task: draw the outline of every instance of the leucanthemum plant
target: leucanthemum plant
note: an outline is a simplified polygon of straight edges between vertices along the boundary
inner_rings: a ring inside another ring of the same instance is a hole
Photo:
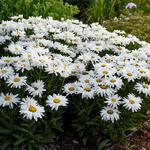
[[[0,99],[1,115],[5,110],[14,111],[15,116],[22,116],[22,121],[27,120],[30,122],[41,122],[46,125],[45,132],[50,120],[56,124],[50,127],[61,130],[60,124],[65,123],[61,117],[63,113],[72,116],[70,121],[75,130],[79,132],[83,138],[87,134],[96,134],[105,123],[113,126],[124,123],[124,127],[128,121],[132,124],[135,118],[149,111],[150,85],[150,44],[140,40],[134,36],[130,35],[126,35],[120,31],[109,32],[103,27],[97,23],[88,25],[76,20],[67,20],[57,21],[50,17],[44,19],[41,17],[30,17],[27,19],[23,19],[4,21],[0,24]]]

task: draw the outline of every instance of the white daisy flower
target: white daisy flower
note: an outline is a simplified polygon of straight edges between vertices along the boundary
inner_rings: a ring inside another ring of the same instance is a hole
[[[99,77],[96,77],[94,78],[95,82],[94,80],[95,85],[97,85],[97,86],[102,84],[103,82],[104,84],[104,78],[97,76]]]
[[[139,78],[139,74],[138,70],[133,67],[130,66],[130,67],[127,68],[127,67],[123,69],[122,70],[122,76],[130,82],[130,81],[134,81],[135,79]]]
[[[85,66],[83,63],[74,63],[73,65],[72,74],[73,74],[77,75],[75,74],[79,75],[78,74],[83,72],[85,69],[86,71]]]
[[[90,86],[90,85],[85,84],[81,84],[81,87],[79,87],[78,92],[78,93],[82,94],[82,98],[90,98],[90,99],[94,97],[95,92],[95,88]]]
[[[68,83],[64,85],[64,92],[68,94],[76,94],[78,90],[78,86],[79,87],[77,83],[75,82],[73,83]]]
[[[100,114],[102,118],[102,120],[109,121],[109,120],[112,121],[113,124],[115,120],[116,121],[119,120],[120,116],[119,118],[120,111],[117,109],[107,106],[108,107],[104,107],[100,112]]]
[[[142,101],[140,97],[135,97],[135,95],[131,94],[129,94],[127,98],[124,98],[122,103],[125,104],[123,106],[127,109],[132,111],[133,112],[137,112],[141,107],[141,105]]]
[[[22,54],[24,51],[23,45],[22,47],[21,45],[12,43],[12,44],[9,45],[8,48],[9,51],[14,54]]]
[[[44,115],[44,111],[45,113],[44,107],[41,107],[37,102],[35,99],[28,97],[26,98],[24,98],[22,102],[20,104],[20,114],[24,116],[23,117],[28,119],[30,120],[34,119],[36,121],[39,119],[37,118],[42,118]]]
[[[36,80],[38,81],[31,83],[31,86],[27,85],[26,91],[27,90],[33,97],[37,96],[42,97],[43,92],[47,90],[45,89],[44,88],[44,82],[40,80]]]
[[[12,57],[6,57],[4,56],[0,58],[0,65],[3,66],[13,64],[13,60]]]
[[[101,70],[108,69],[109,67],[109,69],[113,67],[113,64],[105,62],[99,62],[101,63],[96,63],[94,66],[95,70]]]
[[[47,101],[46,102],[47,106],[51,107],[52,111],[53,109],[58,110],[58,107],[63,106],[67,106],[68,102],[68,99],[64,96],[57,94],[55,94],[51,95],[53,96],[49,95]]]
[[[14,64],[15,68],[18,72],[20,69],[22,73],[23,72],[26,70],[28,70],[28,71],[32,69],[32,68],[28,59],[25,59],[19,58],[18,61],[17,60]]]
[[[108,96],[114,93],[115,91],[115,90],[111,88],[107,85],[103,84],[99,85],[98,85],[95,90],[97,94],[103,96],[101,97],[105,96]]]
[[[150,97],[150,84],[148,84],[144,82],[141,84],[142,83],[138,83],[135,85],[135,89],[140,93],[144,93],[147,97],[149,95]]]
[[[98,73],[99,76],[104,77],[102,76],[107,77],[112,76],[116,73],[116,69],[114,68],[109,69],[111,68],[102,68],[98,70],[94,70]]]
[[[7,106],[11,109],[13,109],[14,104],[17,105],[15,104],[19,103],[19,99],[21,98],[18,98],[18,94],[14,95],[11,93],[6,93],[8,94],[1,93],[0,96],[0,106],[4,107]]]
[[[25,76],[20,77],[19,74],[16,74],[7,79],[6,83],[12,88],[20,88],[25,85],[26,85],[26,81],[27,77]]]
[[[14,74],[14,71],[12,67],[9,66],[7,67],[8,66],[0,68],[0,78],[4,78],[4,80],[5,80],[10,77]]]
[[[120,99],[121,101],[121,97],[116,94],[115,95],[111,95],[106,97],[106,99],[105,103],[106,103],[110,106],[114,108],[117,108],[121,103]]]
[[[108,78],[105,78],[104,83],[109,86],[118,90],[119,89],[122,87],[123,83],[121,78],[114,76],[112,76]]]
[[[79,79],[79,80],[81,83],[82,84],[87,84],[91,85],[94,84],[95,81],[94,78],[89,75],[81,75]]]

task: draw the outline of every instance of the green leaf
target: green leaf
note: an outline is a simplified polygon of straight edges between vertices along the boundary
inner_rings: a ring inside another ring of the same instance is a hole
[[[21,144],[26,141],[27,141],[27,138],[23,138],[19,140],[18,140],[13,144],[16,146],[17,146]]]
[[[11,142],[11,140],[8,140],[2,144],[2,146],[1,150],[7,150],[9,145]]]
[[[11,134],[12,131],[7,129],[1,128],[0,129],[0,134]]]
[[[106,144],[107,146],[110,141],[111,140],[107,139],[105,140],[104,140],[98,144],[98,150],[103,150],[106,146]]]

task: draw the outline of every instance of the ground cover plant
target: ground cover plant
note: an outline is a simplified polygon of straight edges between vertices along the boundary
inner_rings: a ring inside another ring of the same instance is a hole
[[[76,20],[65,20],[59,21],[49,17],[44,19],[41,17],[30,17],[27,19],[23,19],[22,16],[15,16],[9,21],[3,21],[0,25],[0,117],[0,140],[3,142],[2,149],[7,149],[8,145],[18,150],[23,144],[28,149],[37,149],[39,144],[44,143],[49,143],[58,133],[67,131],[78,134],[85,144],[90,140],[98,136],[107,137],[113,142],[118,141],[125,142],[125,136],[130,129],[149,116],[150,106],[150,44],[131,35],[125,35],[123,31],[116,30],[112,32],[107,31],[106,29],[97,23],[88,25]]]
[[[149,36],[150,30],[150,26],[149,21],[150,23],[150,17],[149,15],[142,12],[132,12],[128,11],[124,13],[119,17],[114,19],[114,18],[109,20],[105,20],[103,23],[103,27],[104,26],[110,31],[117,30],[115,29],[123,30],[127,33],[129,33],[136,36],[140,39],[145,41],[150,42],[150,34]]]

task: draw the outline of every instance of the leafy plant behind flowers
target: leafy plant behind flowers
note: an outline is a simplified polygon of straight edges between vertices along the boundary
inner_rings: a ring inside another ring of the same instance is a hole
[[[103,20],[112,18],[114,16],[119,16],[124,8],[125,3],[124,0],[123,1],[117,0],[92,0],[89,5],[87,10],[85,18],[86,18],[87,22],[97,22],[102,23]]]
[[[1,0],[0,5],[0,20],[5,20],[9,19],[9,17],[21,14],[23,14],[24,17],[27,18],[30,16],[40,16],[44,17],[51,16],[56,19],[62,19],[60,18],[70,19],[74,17],[79,11],[77,7],[78,6],[74,6],[67,4],[69,3],[64,3],[63,0]]]
[[[149,66],[150,62],[150,44],[140,40],[134,36],[130,35],[127,36],[121,31],[108,32],[105,28],[96,23],[90,25],[84,24],[77,20],[72,20],[60,21],[54,20],[50,17],[44,19],[40,17],[30,17],[27,19],[23,19],[22,16],[14,16],[11,21],[3,21],[0,25],[0,44],[1,50],[0,57],[0,104],[1,108],[0,111],[1,115],[0,124],[1,141],[4,141],[3,147],[6,149],[9,145],[16,147],[17,146],[25,145],[29,148],[33,145],[39,144],[45,142],[49,142],[55,135],[63,131],[69,131],[78,134],[86,145],[88,140],[101,136],[105,138],[111,138],[112,141],[123,141],[127,131],[143,118],[148,117],[150,92],[150,70]]]

